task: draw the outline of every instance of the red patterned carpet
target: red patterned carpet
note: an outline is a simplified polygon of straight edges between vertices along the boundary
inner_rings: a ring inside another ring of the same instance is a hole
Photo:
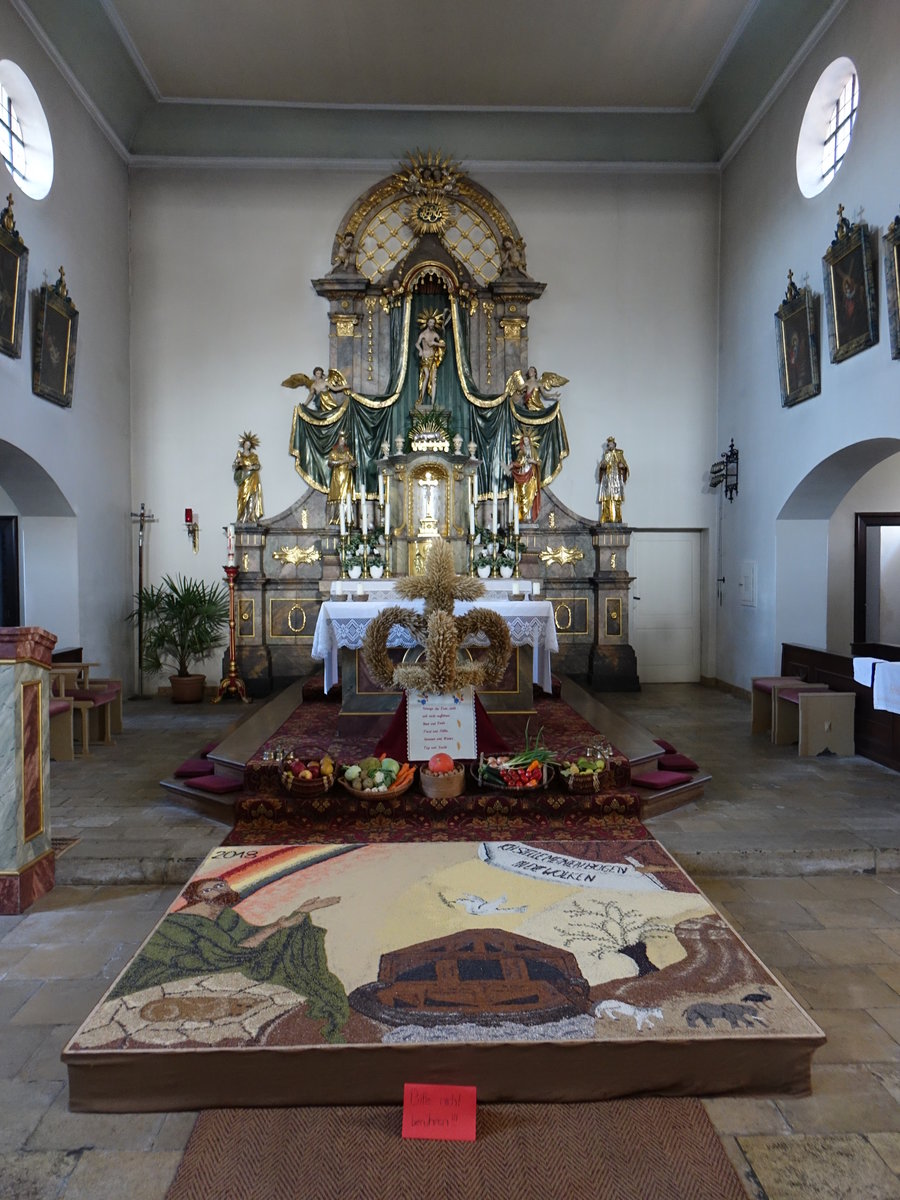
[[[245,794],[235,802],[235,828],[226,845],[272,844],[296,840],[322,842],[515,839],[566,840],[634,839],[647,835],[638,818],[640,798],[629,786],[630,770],[627,758],[608,745],[608,785],[602,793],[575,794],[557,778],[547,789],[520,792],[479,790],[470,775],[463,795],[449,799],[429,799],[416,785],[399,797],[355,795],[338,786],[325,794],[307,798],[286,793],[281,783],[281,767],[275,756],[288,752],[309,759],[328,751],[337,762],[351,763],[372,752],[373,744],[356,734],[350,737],[338,733],[339,694],[325,697],[314,679],[304,690],[305,701],[252,756],[245,769]],[[536,716],[531,721],[531,737],[540,729],[544,744],[562,754],[598,741],[597,731],[561,699],[542,695],[535,700]]]

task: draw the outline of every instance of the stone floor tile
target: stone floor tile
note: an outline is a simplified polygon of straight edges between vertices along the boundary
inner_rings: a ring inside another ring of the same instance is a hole
[[[805,877],[751,877],[740,880],[740,888],[746,898],[755,901],[768,901],[797,900],[801,902],[817,899],[817,894]]]
[[[900,1005],[895,1005],[888,1008],[872,1008],[868,1010],[870,1016],[896,1040],[900,1043]]]
[[[4,946],[0,941],[0,980],[6,978],[10,970],[24,957],[29,953],[31,948],[28,946]]]
[[[879,936],[880,930],[832,928],[820,930],[794,930],[792,936],[823,965],[853,965],[857,964],[882,965],[894,965],[900,968],[900,956]]]
[[[24,1151],[0,1153],[0,1200],[58,1200],[67,1180],[76,1166],[81,1152],[77,1151],[32,1153]]]
[[[126,1151],[145,1151],[151,1148],[162,1124],[162,1113],[73,1113],[68,1110],[68,1090],[64,1088],[28,1138],[26,1148],[30,1150],[55,1150],[77,1147]]]
[[[826,1034],[828,1041],[815,1051],[816,1064],[831,1063],[900,1063],[900,1044],[867,1011],[854,1009],[841,1009],[829,1010],[817,1008],[813,1017]]]
[[[26,980],[0,980],[0,1026],[10,1021],[26,1002],[40,990],[42,982],[36,979]]]
[[[793,899],[777,900],[755,900],[735,901],[729,905],[729,910],[745,929],[764,928],[788,929],[821,928],[820,924],[804,905]]]
[[[53,1080],[67,1084],[67,1069],[61,1060],[62,1050],[72,1036],[73,1028],[71,1024],[52,1027],[40,1026],[35,1028],[41,1033],[41,1040],[23,1064],[17,1075],[18,1079],[24,1082],[33,1082],[43,1080]],[[16,1040],[21,1036],[22,1031],[16,1030]]]
[[[39,985],[33,995],[20,1006],[11,1020],[12,1025],[55,1025],[71,1023],[73,1027],[85,1017],[97,1003],[109,984],[103,978],[92,977],[84,980],[52,980]],[[0,989],[12,986],[19,980],[0,984]],[[22,980],[23,984],[36,983],[37,981]]]
[[[900,963],[895,964],[874,964],[872,970],[892,988],[896,994],[900,1003]]]
[[[900,1133],[869,1133],[868,1138],[870,1143],[891,1170],[900,1175]]]
[[[154,1140],[153,1147],[155,1151],[175,1150],[183,1151],[192,1132],[198,1116],[197,1112],[178,1112],[165,1114],[161,1128]]]
[[[785,1118],[772,1099],[765,1097],[717,1096],[703,1098],[703,1104],[711,1120],[720,1134],[739,1134],[762,1133],[788,1135],[790,1130]]]
[[[47,1033],[46,1028],[37,1026],[32,1028],[19,1027],[13,1036],[8,1029],[0,1034],[0,1079],[12,1079],[17,1075],[34,1052],[39,1048]]]
[[[57,1081],[44,1080],[28,1083],[18,1080],[0,1079],[0,1153],[4,1154],[23,1149],[27,1140],[44,1118],[48,1110],[62,1091],[63,1085]],[[69,1147],[56,1147],[63,1150]]]
[[[114,948],[105,942],[75,941],[65,942],[51,942],[29,949],[26,955],[11,967],[7,973],[8,979],[21,979],[36,978],[46,980],[66,979],[70,980],[87,978],[100,974],[112,956]]]
[[[769,968],[782,968],[806,966],[811,967],[820,965],[810,952],[802,946],[796,936],[799,931],[789,932],[777,930],[762,930],[754,929],[742,935],[749,946]]]
[[[776,1097],[775,1101],[795,1134],[837,1134],[873,1131],[900,1132],[900,1105],[867,1065],[817,1064],[814,1057],[812,1073],[812,1094],[805,1097]]]
[[[173,1180],[182,1156],[180,1152],[126,1152],[90,1149],[83,1152],[66,1188],[65,1200],[121,1200],[123,1195],[122,1182],[127,1179],[127,1200],[163,1200]]]
[[[890,1008],[897,1002],[897,994],[877,973],[881,968],[839,966],[831,967],[788,967],[782,971],[792,992],[807,1002],[814,1016],[817,1008],[831,1009],[838,1008],[855,1009]]]
[[[870,1200],[896,1200],[900,1192],[900,1181],[862,1134],[836,1138],[814,1137],[809,1136],[785,1138],[754,1136],[738,1138],[739,1143],[765,1192],[771,1200]]]
[[[755,1177],[745,1154],[738,1140],[732,1135],[720,1135],[722,1146],[737,1175],[745,1190],[748,1200],[771,1200],[765,1194]]]
[[[885,919],[884,909],[869,899],[849,898],[843,900],[815,899],[802,901],[803,906],[825,929],[860,929],[885,928],[890,924]]]
[[[841,900],[856,898],[874,900],[887,885],[881,876],[870,874],[858,874],[852,873],[847,875],[810,877],[806,881],[811,891],[834,900]]]

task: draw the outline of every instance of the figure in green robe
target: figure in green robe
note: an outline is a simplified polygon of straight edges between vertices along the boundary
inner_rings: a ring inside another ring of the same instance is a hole
[[[338,902],[340,897],[310,898],[292,912],[265,926],[250,925],[232,907],[243,899],[221,878],[208,878],[189,883],[183,894],[187,905],[166,917],[109,993],[111,999],[177,980],[219,972],[237,971],[256,982],[272,983],[291,989],[306,998],[308,1017],[323,1021],[323,1036],[327,1042],[342,1042],[341,1031],[350,1014],[344,985],[328,968],[324,942],[325,930],[313,925],[309,913]]]

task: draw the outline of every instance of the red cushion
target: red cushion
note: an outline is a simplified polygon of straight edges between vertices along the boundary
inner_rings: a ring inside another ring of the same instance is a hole
[[[659,738],[655,738],[654,741],[665,753],[676,753],[676,747],[664,739]]]
[[[655,771],[649,771],[639,775],[632,775],[631,783],[638,786],[650,788],[654,790],[661,790],[692,781],[691,775],[681,772],[659,770]]]
[[[657,764],[660,770],[679,771],[685,771],[692,772],[698,770],[698,764],[688,756],[680,753],[667,753],[659,757]]]
[[[196,789],[218,794],[222,794],[243,790],[243,780],[228,776],[211,774],[206,776],[193,777],[186,780],[187,786]]]
[[[783,689],[778,693],[779,699],[795,704],[799,704],[799,697],[801,693],[798,689]]]
[[[58,699],[50,699],[49,714],[51,718],[64,712],[70,711],[72,707],[68,700]]]
[[[184,761],[174,772],[174,778],[181,778],[198,777],[213,774],[214,770],[214,765],[206,759],[200,758],[194,758]]]
[[[77,689],[70,691],[66,691],[65,695],[71,698],[82,702],[87,701],[91,702],[96,706],[102,705],[115,699],[118,696],[119,688],[102,690],[96,689]]]

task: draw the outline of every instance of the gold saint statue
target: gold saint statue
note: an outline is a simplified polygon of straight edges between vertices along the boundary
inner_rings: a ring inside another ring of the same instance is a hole
[[[356,460],[348,446],[345,435],[341,431],[328,456],[328,464],[331,472],[326,506],[329,524],[337,525],[340,521],[339,513],[341,504],[353,497],[353,479],[352,472],[357,464]]]
[[[238,488],[237,501],[237,523],[257,523],[263,516],[263,502],[260,478],[261,465],[256,450],[260,443],[259,437],[248,431],[240,437],[239,450],[232,465],[234,481]]]
[[[622,523],[621,511],[625,495],[625,487],[629,474],[629,469],[622,450],[617,448],[615,438],[611,436],[606,439],[606,447],[599,466],[600,488],[598,497],[601,508],[601,523]]]
[[[507,466],[507,472],[513,480],[514,494],[520,521],[534,522],[538,520],[541,504],[541,464],[537,452],[537,437],[528,433],[524,433],[513,438],[513,445],[518,444],[517,458]]]

